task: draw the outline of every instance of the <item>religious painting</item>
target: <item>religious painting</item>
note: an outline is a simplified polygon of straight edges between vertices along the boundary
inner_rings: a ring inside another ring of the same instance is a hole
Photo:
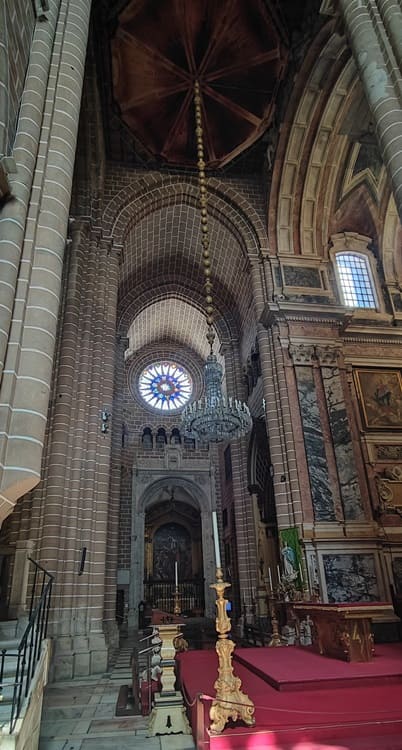
[[[323,554],[323,562],[329,603],[378,601],[380,597],[378,587],[374,556],[370,554],[354,554]]]
[[[402,430],[402,382],[401,371],[394,369],[360,369],[354,369],[354,377],[362,415],[364,428],[368,430]]]
[[[192,544],[191,537],[186,528],[176,523],[169,523],[159,527],[155,533],[153,540],[153,576],[154,580],[174,582],[175,578],[175,563],[178,562],[178,577],[181,582],[192,577]]]

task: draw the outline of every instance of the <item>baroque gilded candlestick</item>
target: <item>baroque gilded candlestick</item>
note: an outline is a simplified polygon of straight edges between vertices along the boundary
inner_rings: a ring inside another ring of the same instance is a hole
[[[216,573],[216,583],[210,585],[215,589],[217,596],[216,605],[217,609],[216,628],[218,635],[216,650],[218,657],[218,677],[214,685],[216,692],[216,697],[213,702],[210,711],[211,726],[210,731],[214,733],[221,732],[230,718],[234,721],[241,719],[249,726],[253,726],[255,722],[254,713],[255,709],[252,701],[241,689],[241,679],[233,674],[232,655],[236,644],[230,639],[231,622],[226,609],[228,600],[224,596],[224,592],[231,584],[223,580],[223,570],[218,566]]]
[[[176,615],[180,615],[181,613],[180,601],[179,596],[179,589],[177,585],[176,585],[175,589],[174,598],[174,614]]]

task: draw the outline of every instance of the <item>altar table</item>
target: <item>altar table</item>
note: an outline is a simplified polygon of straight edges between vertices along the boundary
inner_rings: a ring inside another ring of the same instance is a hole
[[[309,614],[314,626],[314,642],[318,647],[319,653],[348,661],[359,662],[371,661],[374,651],[371,624],[373,617],[384,615],[393,615],[393,609],[390,603],[359,602],[355,603],[340,603],[328,604],[312,602],[294,603],[293,608],[296,615],[303,620]]]

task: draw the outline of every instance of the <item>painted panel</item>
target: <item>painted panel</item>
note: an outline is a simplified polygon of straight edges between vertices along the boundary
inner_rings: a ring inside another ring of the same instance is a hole
[[[357,554],[323,554],[323,561],[328,597],[329,602],[379,601],[379,591],[373,554]]]

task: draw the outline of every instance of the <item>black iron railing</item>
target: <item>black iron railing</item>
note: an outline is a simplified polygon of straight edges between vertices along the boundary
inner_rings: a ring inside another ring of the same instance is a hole
[[[54,577],[35,561],[28,557],[33,566],[33,573],[29,614],[29,622],[16,649],[1,649],[0,666],[0,700],[2,700],[6,690],[12,690],[12,696],[10,718],[10,735],[13,731],[20,714],[24,699],[28,696],[30,686],[41,652],[42,642],[46,639],[48,623],[51,593]],[[12,681],[5,679],[6,674]]]
[[[179,582],[179,601],[181,613],[196,615],[204,613],[204,580],[195,580]],[[168,581],[144,581],[144,600],[151,603],[152,606],[165,611],[173,613],[174,607],[175,583]]]

